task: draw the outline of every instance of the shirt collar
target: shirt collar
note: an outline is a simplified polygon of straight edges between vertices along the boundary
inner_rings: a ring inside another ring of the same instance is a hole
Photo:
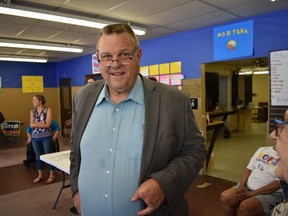
[[[143,82],[139,75],[138,76],[134,85],[126,100],[128,100],[130,99],[136,102],[137,103],[144,105],[144,89]],[[107,101],[111,101],[111,98],[108,92],[108,87],[106,83],[105,83],[104,87],[101,91],[97,100],[96,105],[96,106],[103,102],[104,98]]]

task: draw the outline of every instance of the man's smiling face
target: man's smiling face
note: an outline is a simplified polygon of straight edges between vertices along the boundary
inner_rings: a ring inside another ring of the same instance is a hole
[[[100,39],[98,45],[98,50],[97,55],[100,60],[100,71],[108,86],[110,94],[117,94],[128,95],[133,87],[139,73],[140,64],[141,56],[141,49],[136,47],[133,38],[126,32],[119,34],[115,33],[107,35],[103,34]],[[116,61],[123,56],[132,56],[135,50],[135,54],[128,64],[123,65],[120,61]],[[107,58],[113,59],[111,66],[105,66],[101,65],[101,59],[109,59]]]

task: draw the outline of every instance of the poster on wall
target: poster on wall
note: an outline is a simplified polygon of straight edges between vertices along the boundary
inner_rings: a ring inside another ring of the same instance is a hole
[[[222,26],[213,28],[213,32],[214,54],[214,60],[221,60],[234,58],[238,57],[253,56],[253,21],[251,20],[249,21],[241,22],[229,25]]]
[[[159,67],[159,73],[162,74],[169,74],[169,69],[170,71],[169,67],[169,63],[162,63],[164,64],[160,64]]]
[[[181,65],[181,61],[177,61],[173,62],[170,62],[166,63],[156,64],[145,66],[140,67],[140,72],[143,76],[156,78],[157,81],[165,84],[173,86],[181,90],[183,89],[183,82],[184,76],[181,74],[182,70]]]
[[[170,85],[171,80],[170,79],[170,75],[160,75],[159,78],[159,82],[169,85]]]
[[[172,75],[171,76],[171,85],[179,85],[180,86],[181,85],[182,87],[182,82],[184,78],[185,77],[181,74],[174,74]]]
[[[288,104],[288,84],[287,86],[288,79],[288,75],[287,71],[288,65],[288,50],[282,50],[278,51],[274,51],[270,52],[270,68],[271,74],[270,78],[271,90],[271,105],[274,106],[287,106]]]
[[[22,92],[25,93],[43,92],[44,91],[43,76],[22,76]]]
[[[160,75],[159,74],[159,65],[157,64],[153,65],[150,65],[149,68],[149,72],[150,76]]]
[[[93,74],[97,74],[100,73],[100,69],[99,65],[100,63],[98,61],[96,54],[93,54],[92,57],[92,72]]]
[[[171,74],[180,73],[182,72],[181,65],[181,61],[176,61],[178,62],[171,62],[170,64],[171,70]]]

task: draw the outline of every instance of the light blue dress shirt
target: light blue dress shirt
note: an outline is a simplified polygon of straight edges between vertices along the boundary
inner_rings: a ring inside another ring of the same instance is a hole
[[[81,164],[78,182],[81,204],[82,216],[135,216],[140,209],[140,201],[133,202],[129,201],[134,194],[138,187],[144,132],[144,119],[145,115],[144,94],[143,84],[141,79],[138,75],[136,82],[127,99],[116,105],[111,101],[106,84],[101,92],[95,106],[83,135],[80,146],[81,150]]]

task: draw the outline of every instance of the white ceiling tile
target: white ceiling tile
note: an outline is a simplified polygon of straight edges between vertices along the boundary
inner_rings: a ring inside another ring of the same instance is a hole
[[[124,4],[114,8],[104,13],[106,14],[103,15],[114,16],[115,16],[121,19],[126,19],[131,21],[138,20],[142,17],[146,17],[153,14],[160,13],[163,11],[176,7],[190,1],[188,0],[156,0],[158,1],[152,0],[136,0],[132,1],[128,1]]]
[[[60,31],[58,35],[57,33],[54,37],[49,38],[48,41],[59,42],[61,42],[66,41],[64,42],[69,43],[73,44],[75,42],[73,41],[80,40],[82,38],[84,38],[89,35],[87,35],[78,33],[69,31],[61,31],[61,33]]]
[[[30,40],[34,40],[47,41],[48,38],[58,33],[60,31],[58,30],[46,28],[32,27],[30,28],[29,28],[20,35],[19,36],[18,38],[28,39]]]
[[[37,21],[34,19],[26,18],[14,16],[0,14],[0,22],[3,23],[8,23],[21,25],[25,25],[27,26],[35,24]]]
[[[123,4],[128,1],[126,0],[110,0],[106,1],[92,0],[84,0],[86,1],[80,0],[72,0],[68,2],[67,2],[63,8],[66,8],[80,10],[96,14],[100,13],[100,14],[110,9],[118,6]]]
[[[62,30],[67,30],[73,27],[74,25],[69,24],[59,23],[47,21],[40,20],[38,21],[33,25],[34,27],[43,28],[53,29],[57,31]]]
[[[166,26],[172,28],[173,28],[177,30],[183,31],[187,29],[194,29],[199,28],[202,26],[207,26],[215,24],[222,23],[223,21],[227,21],[232,20],[237,18],[237,17],[232,15],[232,14],[222,11],[219,11],[197,17],[191,19],[185,20],[175,23]]]
[[[66,0],[24,0],[27,2],[39,3],[44,4],[53,5],[58,5],[56,6],[61,5],[62,5],[66,2],[68,1]]]
[[[145,21],[147,22],[160,25],[165,25],[173,23],[178,22],[181,20],[190,19],[188,18],[196,17],[209,13],[213,12],[219,9],[213,7],[198,1],[192,1],[167,10],[154,14],[153,15],[141,18],[140,21],[146,20]]]
[[[288,6],[288,2],[287,0],[283,1],[272,2],[267,0],[263,0],[259,1],[254,1],[250,3],[234,7],[230,8],[229,7],[229,11],[242,17],[261,14],[275,11],[276,10],[281,10],[286,8],[287,10]]]
[[[0,33],[0,37],[8,37],[15,38],[17,35],[18,34],[22,31],[28,27],[29,26],[24,25],[20,25],[12,23],[6,22],[0,22],[0,29],[1,29]]]
[[[238,6],[240,6],[246,4],[251,4],[249,3],[258,1],[260,0],[242,0],[241,1],[237,0],[201,0],[206,3],[207,3],[216,7],[222,8],[224,9],[233,7]],[[265,0],[264,1],[269,1],[271,0]],[[263,1],[263,0],[261,0],[259,1]]]
[[[175,29],[173,29],[165,27],[159,27],[155,28],[149,29],[148,33],[142,36],[137,37],[141,40],[149,39],[150,38],[154,38],[170,34],[173,34],[177,32]]]
[[[75,41],[73,44],[81,46],[81,45],[84,46],[90,46],[94,48],[96,47],[96,43],[98,36],[99,35],[95,36],[97,35],[89,35],[91,36],[83,37],[78,41]]]

